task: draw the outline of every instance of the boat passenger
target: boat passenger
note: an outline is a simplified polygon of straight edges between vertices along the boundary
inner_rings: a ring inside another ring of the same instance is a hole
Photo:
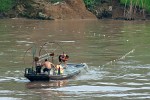
[[[49,75],[50,73],[50,71],[53,66],[56,66],[54,64],[49,61],[47,60],[49,59],[45,59],[45,62],[41,65],[45,67],[43,70],[43,72],[46,72],[47,71]]]
[[[65,68],[67,66],[67,62],[69,58],[69,56],[68,55],[63,53],[64,54],[59,55],[59,61],[61,65],[62,61],[65,65]]]
[[[39,57],[34,57],[34,61],[36,70],[36,74],[39,73],[41,73],[41,69],[42,67],[40,62],[39,61]]]

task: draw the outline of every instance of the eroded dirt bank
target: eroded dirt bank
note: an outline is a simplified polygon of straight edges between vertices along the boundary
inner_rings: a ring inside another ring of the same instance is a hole
[[[96,19],[96,16],[86,9],[85,5],[83,1],[84,0],[64,0],[63,2],[51,3],[46,0],[32,0],[28,1],[28,0],[24,2],[22,2],[15,7],[15,11],[17,15],[17,17],[22,17],[23,15],[23,17],[43,19]]]

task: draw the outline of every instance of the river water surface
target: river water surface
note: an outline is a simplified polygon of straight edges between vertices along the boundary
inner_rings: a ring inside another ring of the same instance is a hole
[[[105,20],[70,20],[48,21],[38,20],[16,19],[1,19],[0,22],[0,100],[131,100],[146,100],[150,99],[150,21],[127,21]],[[24,62],[31,63],[32,56],[24,59],[24,55],[27,49],[31,47],[35,43],[40,45],[47,41],[55,41],[59,42],[70,57],[69,62],[74,63],[87,63],[88,69],[84,71],[78,76],[72,79],[59,81],[41,82],[31,82],[24,77],[24,69],[27,67],[32,67]]]

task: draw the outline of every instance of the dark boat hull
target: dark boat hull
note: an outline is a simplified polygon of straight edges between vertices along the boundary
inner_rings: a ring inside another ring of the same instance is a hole
[[[77,75],[81,72],[81,70],[87,67],[87,65],[85,64],[68,64],[68,70],[70,66],[74,66],[71,68],[75,68],[74,69],[73,71],[70,67],[70,70],[66,71],[66,73],[65,74],[55,75],[51,75],[50,73],[50,75],[42,73],[38,74],[34,73],[36,72],[34,71],[30,68],[26,68],[25,71],[25,75],[24,76],[31,81],[43,81],[58,80],[62,80],[71,78]]]

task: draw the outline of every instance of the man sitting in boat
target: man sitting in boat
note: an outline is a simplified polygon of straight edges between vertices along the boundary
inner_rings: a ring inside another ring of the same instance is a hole
[[[67,62],[69,58],[69,56],[68,55],[63,53],[64,54],[59,55],[59,61],[61,65],[62,61],[65,65],[65,68],[67,66]]]
[[[39,73],[41,73],[41,69],[42,67],[40,62],[39,61],[39,57],[34,57],[34,61],[36,70],[36,74]]]
[[[43,70],[44,74],[47,70],[48,74],[50,74],[50,71],[53,65],[54,67],[55,65],[49,61],[47,60],[49,59],[45,59],[45,62],[41,65],[45,67]]]

